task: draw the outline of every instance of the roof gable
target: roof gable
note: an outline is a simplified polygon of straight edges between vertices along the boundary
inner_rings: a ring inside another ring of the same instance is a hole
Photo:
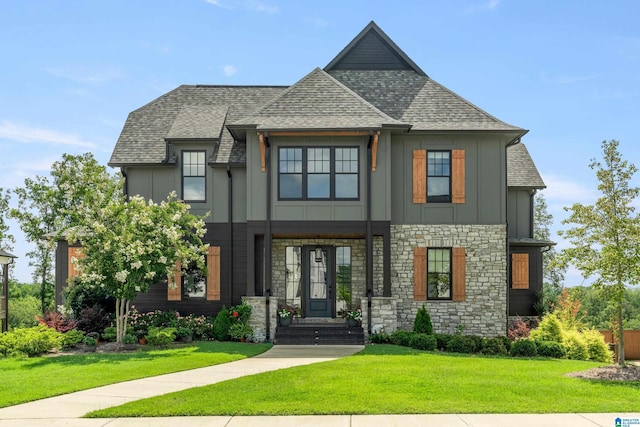
[[[183,107],[176,117],[166,137],[168,140],[179,139],[219,139],[222,133],[224,123],[229,107],[228,105],[191,105]]]
[[[508,187],[513,188],[542,189],[547,188],[539,173],[525,145],[521,143],[514,145],[507,148],[507,183]]]
[[[317,68],[251,115],[229,124],[229,127],[243,127],[254,126],[259,130],[308,130],[331,129],[378,129],[386,125],[397,126],[403,126],[403,123],[389,116],[375,107],[321,69]]]
[[[372,20],[324,69],[328,72],[332,70],[344,69],[365,70],[411,70],[423,76],[427,76]]]

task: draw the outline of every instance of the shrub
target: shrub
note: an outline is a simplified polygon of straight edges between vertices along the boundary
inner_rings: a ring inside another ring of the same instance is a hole
[[[188,328],[192,330],[194,340],[208,340],[214,338],[214,317],[198,316],[191,314],[184,317],[179,317],[178,322],[178,326]]]
[[[501,340],[507,352],[508,353],[511,347],[513,341],[509,338],[506,336],[498,336],[494,338]]]
[[[92,307],[96,305],[103,309],[107,313],[115,313],[115,298],[107,296],[105,289],[91,284],[87,284],[74,279],[72,285],[65,288],[65,294],[64,298],[67,307],[71,309],[77,318],[80,317],[80,314],[84,308]],[[97,332],[101,331],[104,327],[94,331]]]
[[[98,341],[97,340],[97,339],[91,336],[85,336],[83,339],[83,343],[87,346],[96,346]]]
[[[509,324],[507,334],[508,338],[512,341],[514,341],[521,338],[525,338],[529,337],[531,331],[529,323],[525,321],[518,316]]]
[[[63,334],[61,341],[62,348],[71,348],[78,344],[82,342],[84,335],[83,331],[75,329]]]
[[[516,357],[535,357],[537,354],[537,347],[535,341],[529,338],[525,338],[514,341],[510,350],[510,355]]]
[[[577,331],[573,330],[565,333],[562,345],[565,351],[567,358],[577,360],[588,360],[588,356],[587,343],[583,336]]]
[[[136,344],[138,341],[138,339],[136,335],[131,333],[126,333],[128,334],[125,334],[122,340],[122,344]]]
[[[604,339],[604,336],[597,330],[590,329],[582,332],[583,337],[586,342],[587,351],[589,360],[600,362],[611,363],[613,361],[611,352],[610,352],[607,344]]]
[[[97,304],[91,305],[93,306],[82,308],[77,316],[77,329],[87,332],[101,332],[111,324],[111,315],[101,306]]]
[[[60,348],[62,340],[62,334],[54,329],[43,325],[39,325],[31,328],[19,328],[12,331],[0,334],[0,354],[7,357],[26,356],[30,357],[37,356],[55,348]]]
[[[433,334],[430,335],[425,333],[414,333],[411,338],[409,343],[411,348],[422,350],[431,351],[435,350],[437,346],[437,340]]]
[[[243,341],[252,336],[253,332],[251,327],[246,323],[241,322],[233,323],[229,329],[229,334],[233,340],[239,341]]]
[[[536,341],[549,341],[561,343],[563,339],[563,328],[561,322],[555,314],[551,313],[544,316],[537,328],[531,331],[530,337]]]
[[[421,308],[417,312],[413,327],[413,332],[417,333],[428,334],[430,335],[433,334],[433,328],[429,313],[426,309],[424,303]]]
[[[377,333],[373,333],[369,335],[369,338],[372,343],[381,344],[390,342],[390,337],[387,333],[383,332],[379,332]]]
[[[49,327],[54,329],[59,332],[63,333],[76,328],[77,322],[73,320],[64,317],[61,313],[55,312],[47,312],[42,316],[38,317],[38,323]]]
[[[216,340],[221,341],[225,341],[229,339],[229,330],[231,326],[231,318],[228,311],[224,305],[218,313],[214,321],[213,330],[214,336]]]
[[[447,349],[449,341],[450,341],[453,336],[454,335],[446,334],[435,334],[435,335],[437,342],[437,348],[443,351]]]
[[[476,341],[473,337],[469,336],[459,335],[452,336],[447,344],[446,350],[450,352],[460,353],[464,353],[468,354],[476,352]]]
[[[565,358],[565,352],[563,347],[560,343],[548,341],[541,341],[536,343],[538,356],[554,358]]]
[[[232,321],[237,321],[241,323],[248,323],[251,313],[252,309],[250,305],[244,300],[243,300],[241,304],[234,306],[230,307],[228,311]]]
[[[176,338],[179,339],[185,338],[194,336],[193,335],[193,331],[189,328],[185,327],[178,327],[176,330]]]
[[[115,342],[117,338],[117,331],[116,327],[110,326],[106,328],[105,328],[101,335],[102,339],[109,342]]]
[[[480,351],[482,354],[493,355],[503,355],[507,354],[507,350],[505,347],[504,342],[501,338],[497,337],[495,338],[491,338],[483,340],[482,347]]]
[[[176,330],[175,328],[164,328],[154,327],[149,329],[149,333],[146,337],[148,344],[155,346],[166,346],[172,343],[176,338],[175,334]]]
[[[390,337],[391,342],[396,345],[405,346],[410,346],[410,341],[413,334],[413,332],[402,330],[397,330],[397,331],[393,333]]]

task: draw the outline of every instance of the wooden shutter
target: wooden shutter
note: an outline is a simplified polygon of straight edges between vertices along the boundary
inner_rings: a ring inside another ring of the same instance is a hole
[[[423,247],[416,247],[414,250],[414,300],[419,301],[425,301],[427,298],[427,248]]]
[[[81,247],[68,247],[68,274],[67,281],[70,285],[71,280],[81,274],[76,265],[72,262],[72,258],[79,259],[85,257]]]
[[[426,150],[413,150],[413,204],[426,203],[427,191],[426,187],[427,181]]]
[[[207,259],[207,281],[206,300],[220,300],[220,247],[215,246],[211,246],[208,248]]]
[[[466,297],[466,257],[465,248],[461,247],[452,247],[453,261],[452,259],[453,267],[452,276],[453,284],[452,293],[453,291],[452,299],[455,301],[464,301]]]
[[[452,150],[452,203],[465,203],[465,150]]]
[[[512,253],[512,260],[511,272],[512,280],[512,289],[529,289],[529,254],[525,253]]]
[[[180,301],[182,293],[181,294],[182,286],[181,264],[179,260],[176,263],[176,270],[174,274],[173,280],[173,284],[170,276],[168,279],[168,294],[167,299],[170,301]]]

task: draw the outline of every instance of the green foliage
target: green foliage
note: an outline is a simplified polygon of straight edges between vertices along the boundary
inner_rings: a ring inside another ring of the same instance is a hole
[[[561,344],[557,342],[545,341],[536,341],[537,352],[539,356],[554,358],[562,358],[566,357],[564,348]]]
[[[384,332],[381,332],[373,333],[369,335],[369,339],[371,343],[380,344],[388,343],[390,342],[390,338],[389,334],[388,334],[383,331]]]
[[[83,339],[83,341],[84,345],[89,346],[96,346],[98,341],[97,339],[91,336],[85,336]]]
[[[192,332],[194,340],[207,340],[214,339],[214,322],[215,318],[190,314],[190,315],[178,318],[178,325],[182,327],[189,328]]]
[[[123,345],[124,344],[136,344],[138,341],[138,339],[136,335],[131,333],[126,333],[122,340]]]
[[[390,335],[390,340],[393,344],[403,346],[409,347],[411,339],[413,335],[413,332],[402,330],[398,330]]]
[[[154,327],[150,328],[146,338],[149,345],[156,346],[165,347],[172,343],[176,338],[176,328],[162,328]]]
[[[469,354],[478,351],[477,342],[474,338],[470,336],[460,335],[456,334],[451,337],[448,342],[446,349],[448,352],[463,353]]]
[[[10,199],[10,190],[3,191],[3,190],[0,186],[0,248],[9,252],[11,252],[12,248],[12,243],[15,243],[15,239],[9,232],[9,227],[5,220],[7,218],[10,211],[9,205]]]
[[[249,305],[244,299],[241,304],[234,306],[230,307],[228,311],[231,318],[233,322],[248,323],[251,313],[252,309],[250,305]]]
[[[61,344],[62,348],[71,348],[78,344],[82,342],[84,337],[84,333],[80,330],[74,329],[64,333],[61,340]]]
[[[218,313],[214,321],[214,336],[216,340],[220,341],[224,341],[228,340],[230,336],[229,331],[232,323],[230,315],[228,311],[224,305]]]
[[[27,295],[18,299],[12,298],[8,299],[9,317],[8,322],[10,329],[21,328],[26,328],[34,326],[38,323],[36,318],[41,314],[41,304],[39,299],[31,295]]]
[[[248,323],[239,322],[235,322],[230,326],[229,330],[229,334],[232,339],[236,341],[242,341],[251,337],[253,333],[253,329],[249,325]]]
[[[482,354],[493,355],[505,355],[509,352],[505,346],[505,341],[498,337],[495,338],[491,338],[483,340],[482,347],[480,351]]]
[[[62,340],[62,334],[51,328],[39,324],[38,326],[30,328],[19,328],[12,331],[0,334],[0,355],[7,357],[15,357],[26,356],[30,357],[37,356],[55,348],[60,348]]]
[[[444,351],[447,349],[449,341],[450,341],[453,336],[454,335],[446,334],[435,334],[437,342],[437,348],[442,351]]]
[[[544,316],[537,328],[531,331],[530,336],[534,341],[548,341],[561,343],[563,339],[563,327],[557,316],[553,313]]]
[[[529,338],[523,338],[513,342],[509,353],[511,356],[518,357],[533,357],[537,355],[537,348],[536,344],[534,340]]]
[[[115,299],[108,296],[104,288],[81,282],[78,278],[73,278],[71,284],[63,290],[63,293],[66,307],[72,310],[77,319],[81,314],[84,309],[97,306],[105,313],[115,313]]]
[[[418,333],[429,334],[433,334],[433,328],[429,313],[426,309],[424,303],[421,308],[417,312],[413,327],[413,332]]]
[[[623,325],[623,305],[626,286],[640,283],[640,266],[638,248],[638,235],[640,235],[640,218],[636,212],[634,206],[640,194],[640,188],[630,186],[633,176],[638,170],[634,164],[623,160],[618,148],[618,141],[612,140],[602,142],[603,163],[593,158],[589,166],[595,171],[598,182],[598,189],[601,195],[592,206],[575,203],[571,208],[565,208],[571,215],[562,222],[573,226],[560,233],[572,245],[562,252],[561,260],[565,265],[570,263],[576,266],[585,277],[595,276],[594,286],[604,291],[605,298],[612,303],[618,327],[617,332],[621,336]],[[618,350],[618,363],[624,366],[624,343],[620,338]]]
[[[101,338],[105,341],[110,342],[115,342],[117,338],[117,331],[115,327],[111,326],[105,328],[101,334]]]
[[[437,340],[433,334],[419,333],[414,333],[410,340],[409,345],[411,348],[428,351],[432,351],[436,349],[437,345]]]
[[[567,358],[577,360],[588,360],[588,352],[586,340],[584,338],[578,331],[574,330],[569,331],[565,332],[563,342],[562,340],[562,345],[565,351]]]
[[[582,334],[586,344],[588,356],[588,360],[600,362],[611,363],[612,361],[612,355],[605,340],[603,335],[599,331],[593,330],[586,330],[582,332]]]

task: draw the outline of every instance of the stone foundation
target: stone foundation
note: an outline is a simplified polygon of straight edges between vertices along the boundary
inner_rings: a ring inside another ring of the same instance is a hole
[[[397,298],[393,297],[371,297],[371,329],[372,333],[377,333],[384,332],[390,334],[394,332],[398,329],[397,312]],[[368,302],[366,297],[361,300],[361,305],[363,308],[362,317],[362,323],[366,338],[368,335]]]

